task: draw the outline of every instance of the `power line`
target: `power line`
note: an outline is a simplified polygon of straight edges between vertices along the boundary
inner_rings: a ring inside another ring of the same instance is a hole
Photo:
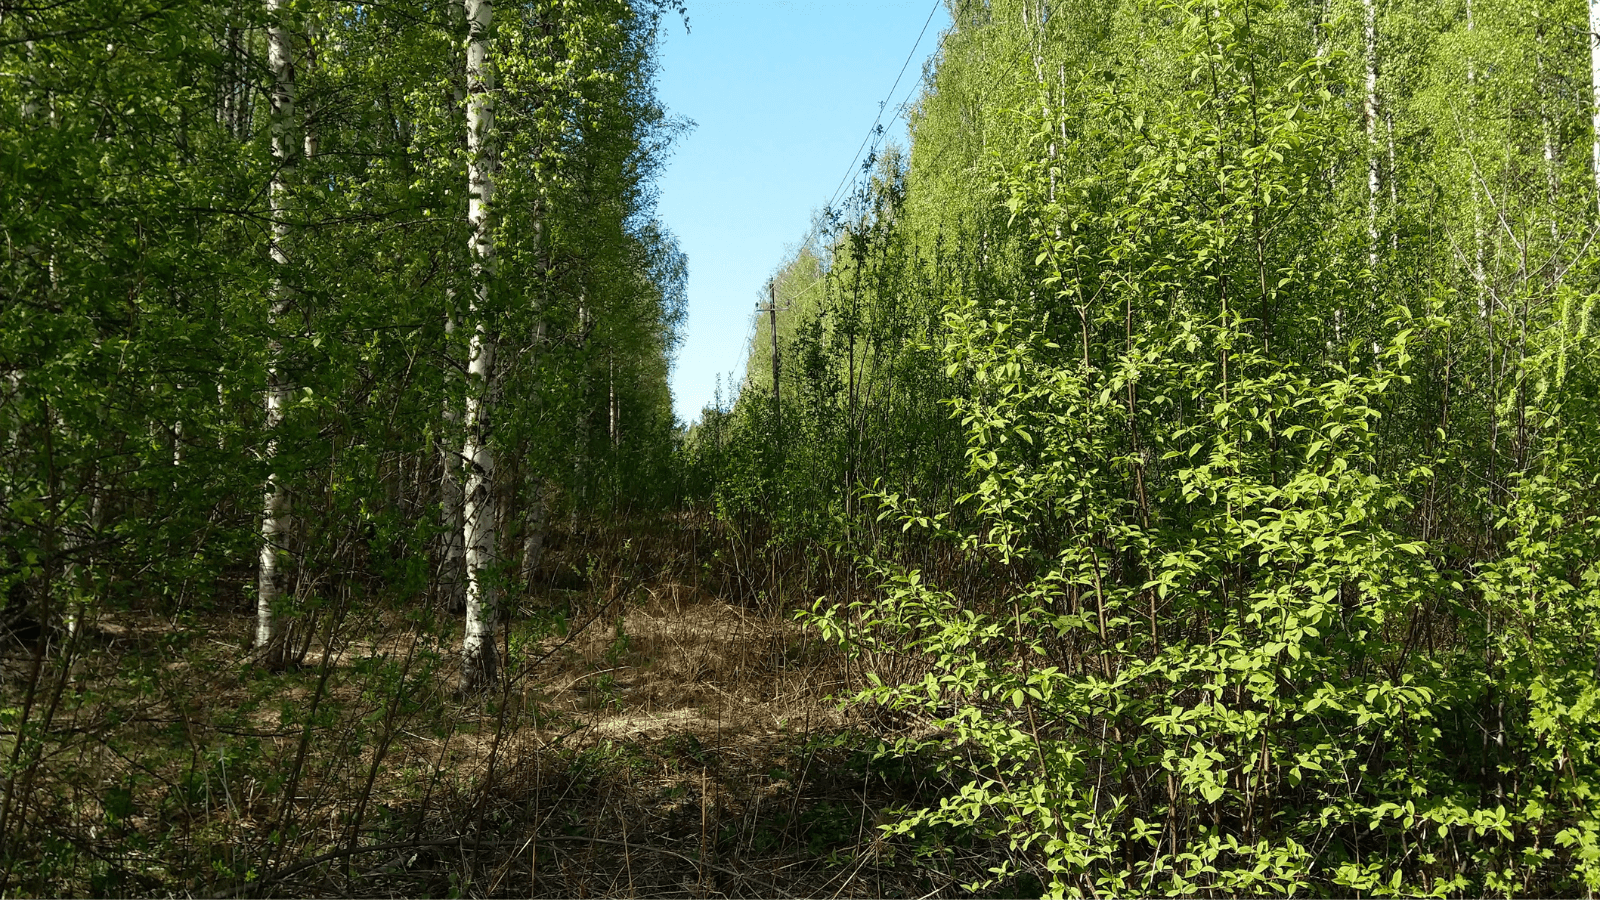
[[[930,11],[893,84],[879,105],[878,113],[868,130],[824,209],[831,210],[854,172],[863,151],[875,136],[881,135],[880,123],[882,116],[922,43],[927,31],[944,0],[935,0]],[[752,313],[748,333],[743,345],[743,360],[745,364],[745,374],[739,385],[740,394],[749,381],[748,363],[758,328],[757,317]],[[815,222],[799,244],[804,249],[818,233],[819,222]],[[903,114],[911,95],[909,91],[904,101],[895,107],[896,112],[889,122],[890,126]],[[801,296],[811,291],[809,287]]]
[[[935,0],[929,14],[895,81],[880,104],[878,114],[873,123],[869,128],[839,184],[831,196],[826,207],[830,209],[839,198],[839,194],[855,169],[862,151],[877,131],[881,117],[905,73],[943,0]],[[803,244],[810,241],[810,234]]]
[[[882,136],[878,126],[882,115],[915,55],[933,19],[944,0],[935,0],[928,16],[888,93],[880,104],[878,115],[867,132],[824,210],[831,210],[840,197],[840,193],[849,181],[863,150],[875,136]],[[893,125],[905,112],[911,96],[921,87],[922,80],[919,76],[918,84],[907,93],[901,103],[893,107],[896,111],[884,130]],[[815,221],[800,243],[801,248],[805,248],[818,233],[819,224]],[[810,293],[818,285],[814,284],[796,297],[791,298],[791,302]]]
[[[751,312],[746,336],[742,343],[741,360],[744,365],[744,373],[738,384],[737,392],[730,400],[730,407],[743,392],[749,381],[750,373],[748,364],[753,352],[754,341],[758,328],[758,314]]]
[[[908,111],[911,96],[920,86],[920,81],[918,86],[911,89],[905,96],[897,107],[896,114],[887,125],[892,126],[898,119]],[[791,304],[806,296],[825,283],[825,278],[821,278],[788,300]],[[816,230],[813,225],[813,232],[809,232],[806,240],[801,243],[802,248],[809,242],[810,236]]]
[[[921,86],[921,78],[917,85],[910,89],[899,104],[895,106],[896,112],[886,125],[884,130],[886,131],[908,111],[911,97]],[[796,295],[789,298],[788,303],[793,303],[806,296],[825,283],[825,278],[817,281]],[[855,167],[855,160],[853,160],[850,169],[846,173],[828,206],[830,209],[838,198],[838,192],[849,178]],[[927,30],[928,22],[931,22],[933,14],[937,12],[938,4],[936,3],[928,21],[924,25],[923,30],[919,35],[917,44],[913,47],[911,56],[908,56],[908,62],[915,52]],[[806,246],[816,232],[817,226],[813,224],[812,229],[808,232],[806,238],[800,243],[802,248]],[[871,139],[877,126],[876,120],[873,129],[869,129],[867,137],[864,139],[862,147],[866,147],[866,142]],[[754,330],[747,340],[747,358],[749,346],[753,346]],[[860,158],[861,148],[857,148],[856,159]],[[906,67],[903,65],[900,75],[903,76]],[[897,76],[895,86],[896,88],[901,78]],[[752,326],[756,325],[755,317],[752,317]],[[890,95],[892,98],[894,87],[891,87]],[[880,106],[880,118],[883,107]]]

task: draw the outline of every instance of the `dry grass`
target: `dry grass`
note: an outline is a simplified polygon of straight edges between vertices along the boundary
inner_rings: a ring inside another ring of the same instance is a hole
[[[609,625],[599,622],[554,655],[550,662],[526,674],[521,681],[552,707],[582,714],[593,709],[610,712],[597,720],[596,731],[612,738],[644,737],[666,729],[704,734],[730,732],[761,734],[784,729],[787,724],[811,715],[820,723],[837,721],[837,713],[822,698],[843,688],[844,681],[835,660],[790,621],[757,615],[703,597],[688,605],[658,596],[611,619]]]
[[[871,737],[828,699],[850,680],[843,658],[818,644],[785,615],[761,614],[698,589],[658,562],[616,553],[577,588],[548,588],[526,597],[508,630],[508,666],[499,691],[464,703],[451,697],[458,637],[450,620],[401,605],[346,603],[342,616],[328,610],[302,668],[275,676],[240,663],[243,618],[231,610],[189,621],[124,615],[88,630],[72,672],[49,672],[62,689],[35,758],[19,753],[16,812],[3,891],[12,893],[567,896],[928,896],[953,894],[996,862],[995,849],[977,842],[914,860],[913,844],[885,842],[875,828],[886,808],[915,799],[925,803],[945,786],[917,770],[886,768],[859,750]],[[557,553],[550,566],[578,569]],[[13,678],[6,704],[21,700]]]

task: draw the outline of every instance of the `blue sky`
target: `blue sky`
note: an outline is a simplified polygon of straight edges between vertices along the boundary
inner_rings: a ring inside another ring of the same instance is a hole
[[[689,256],[688,321],[672,378],[675,413],[687,423],[712,401],[717,375],[742,374],[744,343],[760,288],[786,254],[805,236],[813,216],[833,195],[936,3],[926,0],[688,0],[691,33],[673,21],[662,49],[659,93],[671,113],[694,120],[696,127],[678,143],[660,182],[659,214]],[[889,106],[894,107],[918,84],[923,61],[937,48],[938,36],[950,22],[941,2]],[[905,123],[900,118],[888,134],[905,144]]]

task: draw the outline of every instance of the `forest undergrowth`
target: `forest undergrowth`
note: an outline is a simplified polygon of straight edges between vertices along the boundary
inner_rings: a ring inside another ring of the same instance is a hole
[[[35,702],[49,705],[11,815],[12,866],[2,889],[13,894],[275,896],[950,896],[981,875],[1003,848],[958,829],[914,840],[885,838],[878,828],[889,806],[934,800],[950,788],[929,766],[874,755],[894,724],[842,711],[831,698],[864,681],[864,669],[793,621],[794,596],[777,600],[740,591],[773,572],[744,572],[735,542],[710,518],[685,514],[643,526],[560,534],[504,631],[505,676],[495,692],[463,699],[449,690],[459,658],[455,621],[424,601],[352,595],[324,610],[302,665],[275,673],[241,660],[239,610],[173,618],[150,616],[84,623],[71,645],[43,656]],[[13,638],[6,664],[5,703],[14,710],[25,703],[34,658]],[[791,553],[791,584],[800,588],[801,555]],[[722,543],[709,564],[694,548]]]

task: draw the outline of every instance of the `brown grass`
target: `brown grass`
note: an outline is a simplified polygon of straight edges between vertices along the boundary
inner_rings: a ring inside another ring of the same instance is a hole
[[[842,656],[818,644],[785,614],[764,614],[707,593],[657,561],[614,553],[579,588],[544,588],[525,597],[508,628],[510,655],[499,691],[464,702],[451,698],[458,625],[398,604],[348,602],[341,617],[327,611],[302,668],[275,676],[240,663],[245,619],[234,610],[184,620],[123,613],[88,630],[70,673],[59,665],[44,674],[64,688],[44,735],[20,759],[4,890],[11,893],[565,896],[929,896],[950,894],[998,860],[982,843],[918,861],[907,843],[885,841],[875,827],[887,808],[916,798],[923,803],[944,787],[933,778],[884,775],[857,749],[871,737],[831,701],[853,677]],[[20,690],[13,676],[4,703],[17,704]],[[552,627],[559,609],[567,615],[567,630]],[[556,553],[548,566],[578,568]]]

